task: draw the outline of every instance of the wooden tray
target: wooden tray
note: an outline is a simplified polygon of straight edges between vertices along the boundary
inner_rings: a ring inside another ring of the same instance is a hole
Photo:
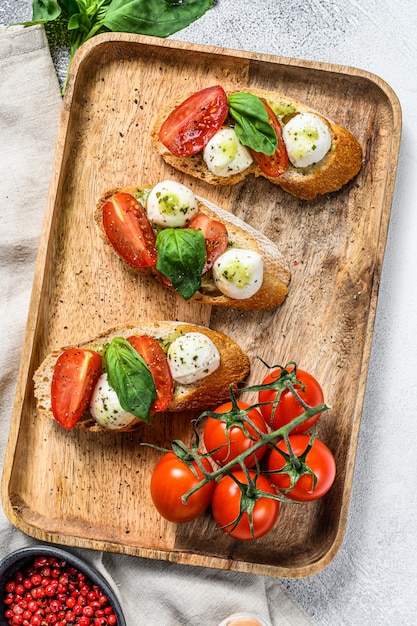
[[[2,482],[2,504],[11,522],[27,534],[44,541],[182,563],[284,577],[302,577],[318,572],[332,560],[342,541],[346,523],[377,300],[400,142],[401,112],[395,93],[379,78],[364,71],[317,63],[130,35],[110,34],[96,37],[81,48],[73,63],[63,107],[48,201],[36,269],[26,335]],[[251,383],[258,382],[266,371],[256,355],[273,364],[294,361],[317,376],[323,385],[327,402],[333,407],[320,421],[318,434],[335,453],[338,471],[336,483],[326,497],[314,504],[284,505],[275,530],[255,542],[237,542],[216,529],[210,514],[180,527],[162,520],[152,506],[149,490],[150,473],[160,453],[140,445],[141,441],[167,446],[173,438],[190,439],[190,416],[161,417],[135,434],[68,432],[36,413],[31,376],[45,355],[53,349],[92,337],[107,327],[143,318],[194,321],[224,331],[237,340],[252,358]],[[232,188],[216,188],[193,181],[169,168],[151,149],[148,131],[159,107],[175,93],[182,93],[218,83],[229,89],[256,87],[286,92],[350,129],[361,141],[365,157],[362,173],[342,191],[312,202],[298,201],[266,181],[252,178]],[[124,271],[121,262],[104,248],[92,219],[96,199],[110,187],[140,183],[155,183],[169,176],[191,185],[196,193],[234,212],[275,240],[286,256],[292,269],[291,291],[284,305],[273,312],[241,313],[182,302],[153,281]]]

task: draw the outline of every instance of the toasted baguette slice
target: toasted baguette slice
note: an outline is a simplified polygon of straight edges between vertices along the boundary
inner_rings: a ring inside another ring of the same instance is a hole
[[[254,163],[244,171],[228,177],[217,176],[209,171],[202,157],[202,152],[190,157],[178,157],[171,153],[159,140],[159,131],[163,123],[173,109],[186,99],[187,95],[182,95],[177,99],[167,104],[160,110],[151,132],[152,145],[168,164],[180,171],[213,185],[233,185],[239,183],[249,175],[263,176],[292,195],[305,200],[313,200],[318,194],[324,194],[338,190],[358,174],[362,165],[362,149],[356,138],[348,131],[302,103],[283,94],[257,89],[245,89],[244,91],[265,99],[284,124],[286,117],[299,113],[313,113],[319,116],[328,126],[332,137],[332,147],[324,158],[319,163],[303,168],[296,168],[290,162],[285,173],[278,177],[270,178]]]
[[[205,290],[199,290],[189,301],[211,305],[244,310],[269,310],[282,304],[288,292],[288,287],[291,276],[288,266],[282,254],[274,243],[261,233],[231,213],[202,198],[197,198],[199,210],[211,218],[219,221],[225,225],[227,229],[230,243],[236,247],[254,251],[262,255],[264,263],[264,272],[262,285],[258,292],[249,298],[242,300],[237,300],[221,294],[213,288],[211,292],[209,284]],[[102,217],[104,205],[118,190],[139,196],[145,187],[130,187],[109,190],[100,199],[97,204],[94,217],[103,238],[110,248],[115,252],[108,239],[104,230]],[[138,268],[129,265],[123,261],[126,267],[132,271],[143,273],[153,273],[157,279],[161,277],[153,267]]]
[[[115,337],[121,337],[126,338],[132,335],[148,335],[159,341],[162,345],[167,346],[179,335],[189,332],[199,332],[208,336],[215,343],[220,355],[220,363],[219,368],[200,381],[187,385],[175,383],[173,399],[167,409],[168,412],[174,412],[198,409],[206,410],[228,398],[230,385],[237,385],[245,380],[249,372],[249,359],[236,342],[223,333],[212,330],[204,326],[174,321],[164,321],[150,322],[146,321],[118,326],[109,330],[90,340],[82,342],[75,347],[96,350],[108,343]],[[64,347],[54,351],[46,357],[34,374],[34,390],[38,410],[48,418],[54,419],[51,406],[51,386],[54,367],[58,357],[68,347]],[[87,410],[75,428],[96,432],[108,430],[96,422]],[[139,418],[126,427],[113,432],[123,432],[136,430],[143,423]]]

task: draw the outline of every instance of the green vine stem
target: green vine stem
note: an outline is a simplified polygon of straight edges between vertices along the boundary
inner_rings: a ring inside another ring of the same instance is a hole
[[[212,480],[231,472],[238,462],[243,470],[245,466],[244,462],[245,458],[266,444],[273,445],[275,440],[282,437],[287,440],[291,430],[304,422],[311,417],[330,409],[329,405],[324,403],[315,407],[307,407],[303,413],[284,426],[276,430],[265,434],[261,434],[259,440],[252,446],[243,452],[225,465],[208,473],[202,466],[200,459],[201,455],[196,448],[189,450],[189,455],[199,466],[205,478],[182,496],[182,501],[185,505],[189,497]],[[179,446],[180,441],[172,443]]]
[[[313,446],[316,434],[316,424],[314,424],[308,445],[303,453],[298,456],[296,456],[291,446],[288,433],[283,438],[287,447],[288,453],[284,452],[284,450],[276,448],[279,453],[285,460],[285,465],[279,470],[268,470],[264,472],[266,476],[273,474],[284,474],[288,476],[290,480],[290,486],[286,489],[281,489],[282,493],[287,493],[292,490],[302,475],[310,475],[313,481],[312,490],[313,492],[316,487],[318,479],[316,474],[311,469],[308,465],[306,458]]]
[[[282,374],[270,382],[239,389],[239,394],[264,390],[272,390],[277,393],[272,405],[273,416],[282,393],[286,390],[290,391],[304,411],[290,422],[278,429],[265,433],[260,431],[248,416],[249,411],[272,402],[265,402],[252,405],[237,402],[232,384],[229,389],[231,409],[224,413],[205,411],[193,422],[194,444],[190,447],[180,440],[176,440],[171,443],[171,449],[178,458],[188,465],[196,477],[198,477],[197,466],[204,478],[182,496],[181,500],[184,506],[193,494],[213,480],[228,475],[238,484],[242,494],[241,509],[238,517],[233,523],[235,527],[243,515],[247,510],[252,531],[252,514],[255,503],[261,496],[293,504],[294,500],[289,499],[282,493],[270,494],[259,490],[250,476],[250,472],[245,463],[245,459],[266,445],[275,449],[277,440],[282,438],[287,445],[288,455],[281,452],[287,461],[286,472],[299,477],[300,472],[313,474],[313,481],[317,480],[316,475],[307,466],[305,459],[314,442],[316,427],[314,427],[309,446],[303,455],[297,458],[292,449],[289,437],[291,431],[312,417],[331,408],[325,403],[313,407],[308,406],[296,390],[295,386],[305,388],[303,383],[296,379],[297,365],[292,361],[284,367],[278,365],[270,366],[260,359],[268,369],[280,369]],[[253,445],[225,464],[210,472],[203,466],[202,459],[211,457],[212,451],[203,453],[199,448],[199,437],[197,426],[206,416],[225,421],[227,430],[234,425],[238,426],[248,435],[246,424],[252,427],[258,436]],[[247,479],[247,485],[242,484],[232,475],[238,465],[242,469]],[[165,449],[150,444],[141,443],[162,451],[169,452]],[[256,461],[256,475],[260,474],[259,465]],[[296,478],[291,478],[292,482],[296,483]]]
[[[233,387],[232,383],[229,388],[229,401],[231,406],[230,410],[226,412],[206,411],[200,414],[198,418],[194,422],[196,426],[205,418],[209,417],[220,421],[224,421],[226,425],[226,436],[232,427],[237,426],[240,428],[248,439],[256,440],[255,436],[250,434],[247,428],[248,425],[258,437],[263,434],[249,416],[249,414],[252,410],[271,403],[267,402],[250,405],[242,402],[238,402]],[[215,450],[211,450],[211,453],[217,452],[222,446]],[[194,427],[194,431],[197,437],[197,432]]]

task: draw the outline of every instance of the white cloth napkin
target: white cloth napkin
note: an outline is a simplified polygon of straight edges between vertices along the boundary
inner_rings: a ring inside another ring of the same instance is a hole
[[[35,262],[46,200],[62,101],[56,76],[49,52],[44,30],[40,27],[25,29],[21,27],[0,28],[0,283],[1,287],[0,316],[2,347],[0,354],[0,389],[1,405],[0,430],[0,449],[2,465],[5,451],[24,336]],[[25,537],[8,523],[1,508],[0,513],[0,554],[2,558],[13,549],[26,545]]]
[[[15,27],[0,30],[0,278],[1,292],[0,311],[2,346],[0,353],[0,387],[1,407],[0,430],[0,462],[2,467],[7,440],[25,328],[35,262],[46,202],[62,102],[58,83],[43,26],[27,28]],[[271,622],[272,626],[307,626],[313,623],[284,590],[279,580],[258,576],[177,565],[162,561],[154,561],[121,555],[74,549],[73,552],[93,563],[110,581],[120,597],[128,626],[215,626],[229,614],[245,611],[258,614]],[[0,507],[0,560],[14,549],[39,543],[12,526]]]

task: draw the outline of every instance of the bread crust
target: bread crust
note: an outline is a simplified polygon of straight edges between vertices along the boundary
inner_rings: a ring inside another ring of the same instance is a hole
[[[151,140],[153,148],[170,165],[175,169],[213,185],[222,185],[227,186],[237,184],[252,174],[256,177],[262,176],[292,195],[303,200],[313,200],[319,195],[337,191],[357,175],[362,167],[362,147],[354,136],[347,130],[300,102],[283,94],[257,89],[248,89],[243,90],[266,100],[269,104],[285,103],[294,108],[296,112],[305,113],[309,112],[317,115],[328,125],[332,138],[332,147],[326,156],[319,163],[303,168],[296,168],[290,162],[285,173],[276,178],[269,177],[254,163],[244,171],[229,177],[216,176],[209,171],[203,159],[201,152],[191,157],[178,157],[169,152],[159,139],[159,130],[171,111],[188,97],[187,94],[180,97],[164,106],[159,112],[151,132]]]
[[[264,274],[262,286],[252,297],[242,300],[237,300],[221,294],[212,294],[201,291],[196,292],[190,301],[209,305],[242,310],[268,310],[280,306],[287,295],[291,274],[283,255],[274,243],[261,233],[231,213],[213,204],[205,199],[197,197],[199,210],[210,218],[218,220],[226,226],[230,240],[238,247],[254,251],[262,255],[264,263]],[[139,193],[147,187],[139,186],[130,186],[110,190],[103,195],[97,203],[94,218],[103,239],[115,254],[115,252],[108,239],[103,226],[102,214],[105,203],[116,193],[121,191],[134,195]],[[156,278],[160,279],[159,273],[152,267],[135,268],[122,260],[126,268],[137,273],[152,273]]]
[[[127,323],[110,329],[94,338],[82,342],[74,347],[95,349],[110,342],[114,337],[121,337],[126,338],[132,335],[148,335],[165,343],[186,332],[199,332],[208,336],[215,343],[220,355],[220,364],[218,369],[200,381],[187,385],[175,383],[173,398],[166,411],[175,412],[199,409],[205,410],[229,398],[229,389],[231,384],[235,387],[246,379],[250,371],[249,359],[237,343],[225,334],[197,324],[173,321],[144,321],[133,323]],[[54,367],[59,355],[70,346],[55,350],[46,357],[36,371],[33,378],[34,384],[34,392],[39,412],[50,419],[54,419],[51,406],[51,386]],[[87,410],[74,428],[95,432],[110,431],[96,422]],[[141,419],[137,419],[126,427],[112,432],[130,432],[138,429],[144,423]]]

